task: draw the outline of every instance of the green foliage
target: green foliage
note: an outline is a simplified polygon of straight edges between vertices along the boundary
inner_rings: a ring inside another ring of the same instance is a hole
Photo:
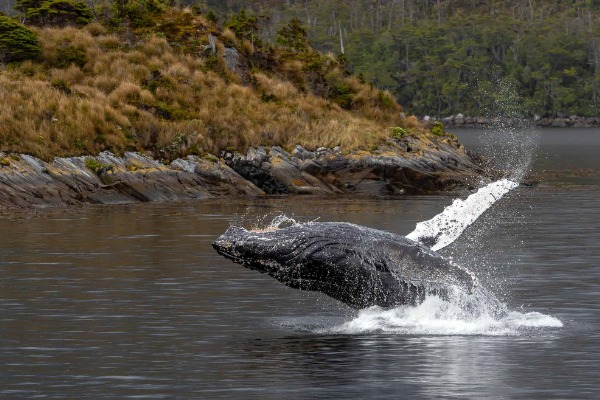
[[[21,61],[31,59],[35,59],[39,56],[41,49],[34,32],[25,27],[8,17],[0,16],[0,62],[10,62]]]
[[[297,18],[293,18],[289,23],[289,24],[281,28],[278,32],[275,40],[277,44],[288,47],[292,48],[298,51],[304,51],[308,49],[309,45],[307,37],[307,33],[305,29]]]
[[[406,130],[404,128],[400,127],[391,127],[389,128],[391,136],[394,139],[399,139],[405,137],[407,134]]]
[[[437,136],[443,136],[446,134],[442,123],[438,121],[437,120],[434,124],[434,125],[431,130],[432,133]]]
[[[157,18],[167,10],[169,4],[169,0],[113,0],[112,7],[112,12],[114,15],[112,19],[112,25],[120,26],[123,22],[127,22],[132,28],[144,28],[154,26],[157,22]]]
[[[226,27],[233,31],[237,38],[249,40],[255,43],[259,42],[257,34],[259,29],[258,24],[258,20],[256,17],[247,15],[246,11],[243,9],[238,13],[240,14],[235,15],[227,22]]]
[[[70,25],[81,26],[88,24],[93,20],[93,15],[90,8],[82,1],[76,0],[48,0],[44,1],[36,0],[17,0],[15,8],[25,14],[25,19],[28,24],[40,26],[66,26]]]
[[[393,100],[384,93],[386,92],[381,91],[380,90],[378,95],[382,106],[386,108],[392,108],[393,106]]]
[[[347,110],[351,109],[353,99],[356,93],[340,75],[333,72],[326,75],[326,82],[328,89],[328,98],[332,101],[337,104],[342,108]]]
[[[208,21],[213,23],[216,24],[218,23],[218,19],[215,13],[211,10],[209,10],[206,15],[206,17]]]
[[[214,163],[216,163],[220,160],[217,157],[211,154],[205,154],[203,158],[208,161]]]
[[[56,48],[56,56],[57,62],[55,66],[59,68],[65,68],[73,64],[81,68],[85,65],[87,61],[87,57],[85,49],[80,48],[73,45],[68,42],[65,42]]]
[[[85,166],[96,173],[100,172],[103,168],[107,168],[111,166],[102,163],[96,159],[91,157],[87,157],[84,161]]]
[[[309,22],[307,33],[311,43],[319,50],[339,53],[341,34],[350,69],[378,87],[390,90],[409,112],[421,115],[449,115],[459,113],[494,117],[498,112],[494,93],[503,80],[512,81],[513,97],[522,99],[521,116],[533,115],[548,116],[560,114],[597,115],[600,108],[600,9],[598,0],[583,0],[550,2],[509,0],[505,1],[411,1],[409,6],[407,1],[323,0],[268,2],[274,8],[273,15],[283,16],[279,31],[291,35],[283,24],[296,18]],[[233,11],[245,6],[257,10],[264,8],[265,0],[231,0],[226,3]],[[291,44],[279,35],[275,39],[285,45]],[[221,3],[216,11],[227,11],[227,6]],[[208,5],[217,5],[216,0]]]

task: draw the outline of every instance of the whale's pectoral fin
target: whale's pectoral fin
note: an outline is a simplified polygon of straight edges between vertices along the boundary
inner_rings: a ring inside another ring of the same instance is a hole
[[[464,200],[457,199],[441,213],[426,221],[417,223],[415,230],[405,237],[420,243],[434,250],[439,250],[451,244],[473,223],[489,208],[507,193],[518,186],[518,183],[506,179],[502,179],[481,188]]]

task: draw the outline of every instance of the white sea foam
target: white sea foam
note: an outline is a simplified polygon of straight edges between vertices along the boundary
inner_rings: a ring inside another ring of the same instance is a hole
[[[406,236],[410,239],[421,242],[429,246],[434,250],[438,250],[447,246],[453,242],[489,208],[507,193],[518,186],[518,183],[505,179],[503,179],[484,186],[464,200],[457,199],[441,213],[429,220],[418,223],[414,231]]]
[[[327,334],[347,334],[384,333],[411,335],[479,335],[502,336],[515,336],[530,332],[534,329],[551,328],[558,328],[563,326],[562,322],[554,317],[536,312],[520,312],[512,311],[496,316],[486,312],[482,313],[471,313],[451,302],[433,296],[428,298],[418,306],[401,306],[388,310],[377,307],[373,307],[360,311],[356,317],[349,321],[330,327],[318,329],[316,333]]]

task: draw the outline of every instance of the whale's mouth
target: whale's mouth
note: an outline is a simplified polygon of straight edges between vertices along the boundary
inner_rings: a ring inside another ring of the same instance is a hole
[[[235,242],[232,241],[226,238],[224,234],[212,243],[213,248],[217,251],[217,253],[227,258],[237,262],[242,260],[242,258],[238,251],[236,251]]]
[[[257,233],[260,232],[249,231],[239,227],[232,227],[212,243],[213,248],[221,255],[230,260],[247,268],[272,275],[283,269],[282,265],[262,255],[254,250],[248,232]]]

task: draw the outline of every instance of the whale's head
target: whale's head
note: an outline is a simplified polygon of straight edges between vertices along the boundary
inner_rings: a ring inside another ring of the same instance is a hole
[[[218,253],[247,268],[268,274],[287,286],[303,290],[320,291],[355,308],[363,308],[375,305],[389,307],[401,304],[414,304],[421,301],[429,288],[431,292],[439,291],[446,284],[453,284],[470,293],[476,285],[476,279],[465,270],[458,267],[421,245],[398,235],[346,223],[305,223],[278,229],[255,231],[233,226],[212,243]]]

